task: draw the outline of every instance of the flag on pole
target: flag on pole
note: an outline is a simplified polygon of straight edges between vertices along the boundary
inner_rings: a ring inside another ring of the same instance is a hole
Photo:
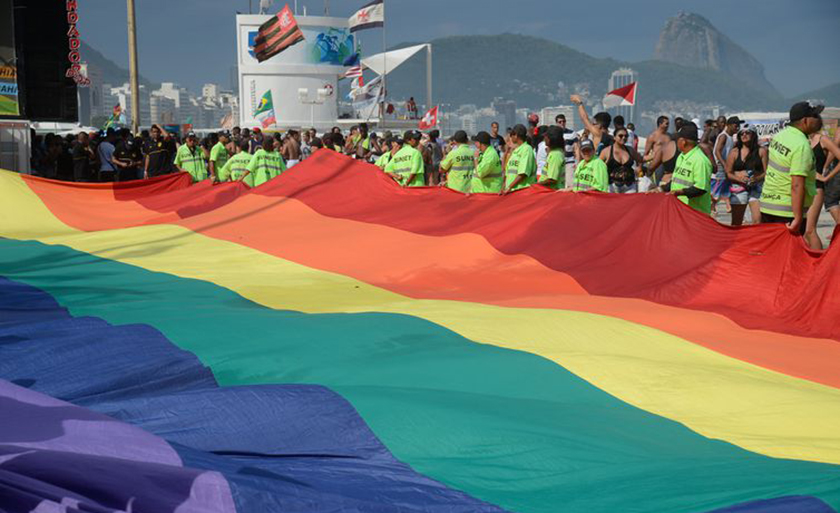
[[[358,78],[363,76],[362,65],[357,65],[359,66],[354,66],[348,69],[343,76],[345,78]]]
[[[427,112],[419,122],[419,130],[426,130],[437,126],[438,122],[438,106],[436,106]]]
[[[374,0],[367,4],[349,18],[350,31],[353,32],[360,30],[384,26],[384,0]]]
[[[220,127],[225,130],[231,130],[234,126],[234,122],[232,113],[228,113],[220,120]]]
[[[358,118],[367,120],[377,116],[378,109],[384,98],[384,91],[381,75],[367,84],[351,91],[354,109]]]
[[[254,117],[260,122],[263,129],[265,129],[275,124],[276,124],[276,119],[271,90],[268,90],[262,97],[258,106],[254,113]]]
[[[116,104],[113,109],[112,114],[103,126],[101,130],[106,130],[111,127],[120,119],[122,113],[121,104]]]
[[[635,105],[637,86],[637,81],[622,87],[614,90],[606,94],[602,102],[605,108],[610,108],[622,106],[631,106]]]
[[[254,51],[258,61],[262,62],[280,53],[287,48],[299,42],[304,40],[304,36],[296,21],[292,12],[287,3],[281,11],[260,26],[255,42]]]

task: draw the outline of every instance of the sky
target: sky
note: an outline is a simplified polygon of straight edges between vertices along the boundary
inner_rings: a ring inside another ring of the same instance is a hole
[[[577,2],[565,0],[442,0],[386,0],[388,27],[385,35],[388,47],[405,42],[423,42],[440,37],[456,35],[518,33],[550,39],[597,57],[609,57],[630,62],[651,59],[664,21],[682,11],[694,12],[708,18],[717,28],[756,57],[764,65],[767,78],[784,96],[791,96],[840,82],[840,0],[662,0]],[[196,92],[207,82],[229,86],[229,69],[235,62],[235,12],[248,13],[250,0],[136,0],[140,73],[152,81],[175,82]],[[127,69],[126,4],[124,0],[79,0],[81,38],[112,60]],[[364,4],[365,0],[330,0],[330,15],[347,17]],[[362,43],[366,54],[382,51],[382,33],[379,28],[363,32]],[[310,15],[324,13],[324,0],[298,0],[299,13],[306,6]],[[286,2],[275,0],[276,11]],[[251,0],[255,13],[260,0]]]

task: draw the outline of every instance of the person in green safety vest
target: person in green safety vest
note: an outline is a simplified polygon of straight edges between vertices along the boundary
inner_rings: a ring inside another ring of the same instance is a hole
[[[810,136],[820,130],[822,123],[821,114],[825,106],[814,106],[807,102],[798,102],[790,108],[790,124],[772,138],[769,148],[769,159],[760,202],[761,223],[785,223],[791,232],[804,235],[806,227],[805,216],[816,194],[816,178],[815,157],[809,141]]]
[[[598,191],[606,193],[609,189],[609,179],[607,167],[605,162],[596,156],[594,144],[591,139],[583,139],[579,144],[579,149],[582,159],[576,168],[573,177],[572,190],[576,192],[591,191]]]
[[[216,178],[217,175],[225,165],[230,156],[227,149],[227,146],[230,140],[230,135],[226,130],[218,133],[218,142],[210,149],[209,166],[210,177],[217,181]]]
[[[547,129],[544,137],[548,153],[543,171],[538,183],[556,190],[560,190],[565,188],[565,146],[563,130],[558,126],[552,126]]]
[[[285,162],[280,152],[283,143],[281,134],[276,133],[272,139],[266,138],[263,143],[262,147],[257,150],[252,157],[248,165],[246,177],[250,176],[253,183],[253,187],[257,187],[282,174],[286,169]]]
[[[448,188],[465,193],[469,191],[471,177],[475,170],[475,153],[473,148],[469,144],[469,140],[466,132],[462,130],[458,130],[452,137],[455,146],[440,163],[440,171],[446,174],[446,178],[442,185],[446,185]]]
[[[502,165],[500,157],[494,145],[491,135],[485,131],[481,131],[473,139],[479,152],[477,163],[473,176],[471,180],[470,189],[470,193],[494,193],[498,194],[502,189],[504,180],[504,176],[502,172]]]
[[[423,157],[417,148],[421,138],[420,131],[410,130],[405,133],[403,138],[404,142],[403,146],[392,158],[386,167],[385,172],[390,175],[399,183],[405,187],[419,187],[425,185],[425,181]]]
[[[383,147],[386,151],[376,160],[375,165],[384,171],[388,164],[396,153],[402,148],[403,143],[402,139],[395,137],[390,137],[384,141]]]
[[[203,150],[199,147],[197,137],[194,132],[190,132],[187,136],[184,144],[179,147],[174,160],[174,164],[180,172],[184,172],[191,175],[193,183],[199,182],[207,179],[207,169],[205,163],[205,156]]]
[[[680,152],[670,183],[664,185],[661,189],[675,196],[690,207],[707,215],[711,215],[711,180],[713,169],[712,162],[699,146],[698,141],[698,128],[693,122],[687,122],[677,131],[677,146]]]
[[[534,150],[527,142],[527,128],[523,125],[519,124],[514,126],[510,137],[513,149],[510,152],[510,156],[507,162],[506,176],[505,184],[500,194],[504,195],[513,191],[525,188],[535,183],[536,167],[536,162]]]
[[[249,139],[242,139],[239,143],[238,152],[226,162],[224,166],[219,171],[216,176],[214,183],[226,182],[228,181],[232,182],[241,181],[247,184],[248,186],[253,187],[253,177],[248,171],[248,166],[253,157],[248,151],[250,144]]]

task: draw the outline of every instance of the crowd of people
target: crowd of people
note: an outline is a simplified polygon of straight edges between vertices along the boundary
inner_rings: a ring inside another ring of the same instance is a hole
[[[50,178],[83,182],[139,180],[176,172],[188,172],[195,181],[239,181],[255,187],[267,182],[322,148],[374,164],[403,187],[444,186],[467,194],[488,193],[504,195],[534,185],[561,191],[595,191],[619,194],[660,192],[674,195],[690,207],[707,215],[716,215],[720,202],[736,226],[744,223],[748,212],[751,223],[786,223],[791,231],[802,234],[811,248],[823,248],[815,229],[823,206],[840,224],[840,132],[832,139],[822,134],[822,107],[800,102],[791,107],[789,124],[763,146],[755,129],[734,116],[708,120],[700,127],[699,120],[673,119],[661,115],[641,152],[634,126],[603,111],[590,118],[579,96],[570,96],[584,125],[579,133],[569,129],[564,115],[557,115],[553,125],[541,125],[537,115],[528,116],[528,126],[517,124],[502,134],[498,123],[472,136],[460,130],[444,141],[438,130],[376,134],[365,123],[352,127],[347,135],[338,127],[320,135],[315,129],[270,134],[238,127],[201,138],[191,131],[182,138],[155,125],[136,136],[126,129],[90,134],[84,132],[63,138],[50,134],[34,140],[32,173]]]

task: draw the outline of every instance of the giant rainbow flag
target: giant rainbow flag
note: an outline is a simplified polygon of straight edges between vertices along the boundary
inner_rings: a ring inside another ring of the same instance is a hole
[[[11,513],[52,511],[187,512],[629,512],[830,513],[840,507],[840,251],[836,244],[823,253],[810,252],[781,226],[724,227],[667,196],[556,193],[536,186],[505,197],[459,194],[442,188],[402,189],[371,166],[324,150],[270,182],[252,190],[241,184],[190,184],[189,176],[177,175],[121,184],[67,184],[0,171],[0,510]]]

